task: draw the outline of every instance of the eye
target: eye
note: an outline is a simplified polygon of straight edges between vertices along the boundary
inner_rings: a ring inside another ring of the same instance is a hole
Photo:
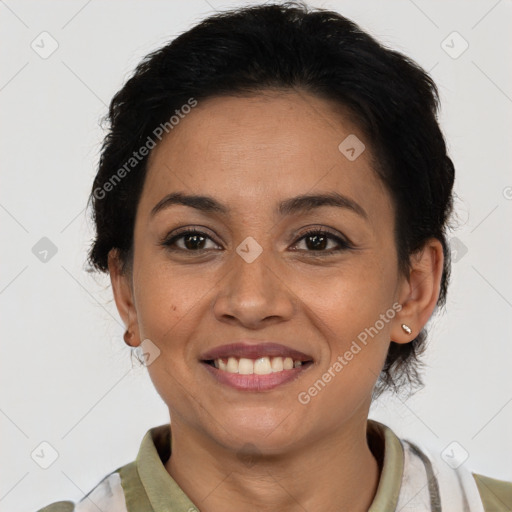
[[[208,241],[213,242],[212,238],[203,232],[195,229],[188,229],[163,240],[161,244],[172,250],[179,250],[191,252],[201,252],[212,248],[205,247]],[[213,248],[219,247],[214,243],[215,247]],[[183,242],[181,244],[177,242]]]
[[[351,248],[350,244],[345,240],[340,237],[333,234],[325,230],[316,228],[306,231],[301,237],[298,242],[305,242],[306,252],[327,253],[324,255],[327,255],[345,250]],[[329,250],[325,250],[329,244],[329,242],[335,242],[336,248]]]
[[[294,247],[304,242],[306,247],[305,252],[317,253],[315,255],[327,255],[335,253],[351,248],[351,246],[346,240],[323,229],[315,228],[304,232]],[[219,246],[215,243],[209,235],[197,229],[187,229],[164,239],[161,244],[170,250],[192,252],[198,253],[212,249],[218,249]],[[334,243],[334,248],[329,248],[329,243]],[[209,241],[214,247],[207,247]]]

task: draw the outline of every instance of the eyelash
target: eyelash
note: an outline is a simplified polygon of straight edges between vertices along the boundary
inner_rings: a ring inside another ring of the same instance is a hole
[[[335,241],[340,247],[336,249],[324,250],[304,250],[303,252],[311,253],[312,256],[328,256],[352,248],[352,246],[345,240],[335,235],[330,232],[320,228],[312,228],[301,234],[295,245],[307,238],[314,235],[319,235]],[[198,235],[211,240],[216,243],[208,234],[196,229],[187,229],[169,238],[165,238],[160,244],[172,251],[182,251],[192,253],[201,253],[209,251],[209,249],[200,249],[192,250],[180,248],[172,248],[172,246],[176,241],[189,235]]]

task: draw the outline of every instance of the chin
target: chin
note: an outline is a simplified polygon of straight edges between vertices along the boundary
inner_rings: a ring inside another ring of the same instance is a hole
[[[298,442],[300,436],[299,425],[289,409],[278,408],[278,411],[274,408],[269,409],[268,406],[239,409],[235,409],[232,414],[228,413],[224,415],[221,423],[224,428],[219,432],[224,439],[222,443],[236,449],[241,449],[250,445],[254,445],[263,453],[275,454],[281,453],[283,449]]]

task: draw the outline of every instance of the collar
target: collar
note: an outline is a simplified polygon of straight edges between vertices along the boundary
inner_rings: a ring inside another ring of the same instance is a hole
[[[164,465],[171,453],[172,447],[172,436],[171,425],[168,423],[149,429],[143,439],[135,462],[140,480],[154,511],[176,512],[183,510],[197,510],[193,503],[167,471]],[[368,439],[371,445],[379,444],[385,448],[381,465],[381,474],[376,494],[368,512],[379,512],[383,510],[395,510],[400,492],[404,463],[404,454],[402,445],[399,439],[390,428],[379,422],[368,419],[367,424]],[[132,512],[129,501],[127,503],[128,511]]]

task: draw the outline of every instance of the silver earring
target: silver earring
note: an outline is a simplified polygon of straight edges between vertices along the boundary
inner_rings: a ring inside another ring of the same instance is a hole
[[[401,326],[404,332],[405,332],[410,335],[412,332],[411,328],[407,325],[405,324],[401,324]]]

